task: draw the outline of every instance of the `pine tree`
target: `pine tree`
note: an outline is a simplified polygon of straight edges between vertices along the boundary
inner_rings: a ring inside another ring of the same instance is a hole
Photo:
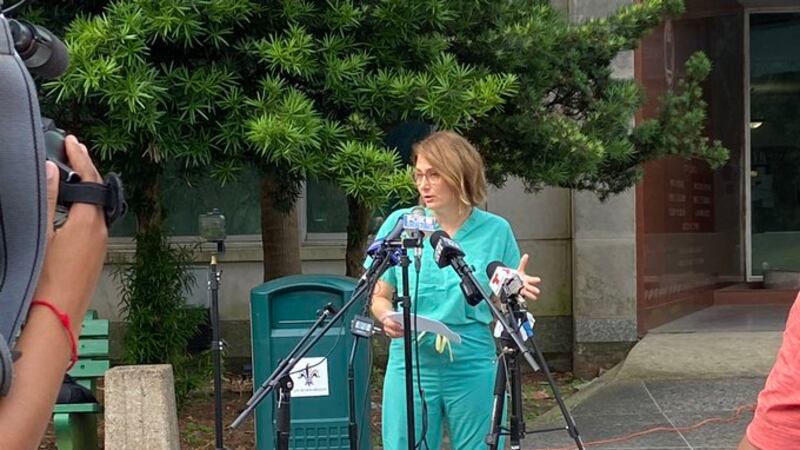
[[[683,12],[683,0],[647,0],[624,7],[609,17],[574,24],[545,1],[516,0],[507,2],[469,2],[465,16],[481,20],[460,20],[450,32],[457,37],[453,49],[461,60],[479,62],[492,70],[506,70],[518,76],[520,94],[467,131],[485,152],[491,180],[500,186],[509,176],[520,177],[532,190],[547,185],[594,191],[603,197],[626,190],[640,179],[642,163],[670,155],[704,159],[715,167],[727,160],[727,151],[717,142],[709,143],[703,134],[706,116],[701,85],[710,72],[710,63],[703,53],[694,54],[686,63],[686,78],[663,99],[660,116],[632,127],[632,119],[645,100],[644,94],[633,80],[621,80],[612,78],[611,61],[622,51],[636,49],[640,39],[667,15],[676,16]]]
[[[324,153],[334,156],[319,173],[342,187],[348,197],[349,213],[347,263],[347,275],[359,274],[370,213],[392,196],[411,199],[415,193],[407,177],[396,170],[398,160],[383,142],[388,130],[407,119],[464,132],[483,150],[492,183],[502,185],[509,176],[520,177],[531,190],[548,185],[595,191],[603,198],[632,186],[640,177],[642,163],[669,155],[701,158],[716,166],[727,160],[727,151],[717,142],[709,143],[702,133],[706,115],[701,86],[711,67],[708,59],[700,52],[686,63],[686,79],[664,98],[660,117],[632,126],[633,115],[643,103],[644,94],[634,81],[613,79],[610,63],[619,52],[636,48],[640,39],[666,16],[683,12],[683,0],[648,0],[625,7],[609,17],[574,25],[546,0],[406,1],[395,0],[319,3],[297,0],[272,4],[270,17],[284,29],[260,46],[260,57],[277,75],[310,95],[322,118],[332,125],[319,141]]]
[[[371,214],[389,198],[410,199],[416,195],[408,171],[401,164],[396,149],[388,148],[385,142],[387,131],[408,119],[422,120],[442,128],[465,128],[501,105],[516,92],[517,76],[460,62],[449,50],[449,37],[442,32],[458,18],[450,2],[439,0],[398,1],[394,0],[356,2],[350,1],[310,2],[296,0],[270,3],[266,11],[272,33],[266,38],[253,40],[246,45],[269,71],[258,96],[265,100],[259,114],[249,122],[249,137],[261,154],[273,162],[285,164],[301,178],[313,176],[332,181],[346,193],[349,207],[347,254],[347,275],[359,275]]]
[[[235,168],[221,156],[228,154],[234,155],[244,140],[243,135],[221,130],[223,121],[228,121],[241,110],[240,103],[246,100],[241,86],[243,78],[237,70],[237,61],[227,55],[228,39],[246,25],[256,9],[256,4],[248,0],[216,0],[192,2],[170,0],[164,1],[122,1],[109,4],[102,13],[87,17],[77,17],[69,25],[65,40],[70,52],[71,67],[63,77],[47,84],[49,99],[64,109],[64,117],[99,154],[101,159],[124,174],[132,210],[137,220],[137,232],[144,233],[162,228],[163,220],[159,187],[166,164],[177,164],[188,168],[211,167],[211,174],[221,181],[229,180],[235,173]]]
[[[165,236],[161,189],[167,169],[171,166],[189,171],[201,168],[223,182],[235,175],[236,167],[230,160],[244,140],[244,134],[231,135],[220,129],[223,122],[240,113],[245,98],[238,62],[228,56],[229,39],[245,27],[257,10],[257,5],[248,0],[171,1],[78,2],[68,6],[56,1],[51,5],[36,4],[41,17],[58,26],[60,20],[71,17],[64,37],[72,58],[69,70],[61,78],[46,85],[47,111],[65,128],[79,135],[99,155],[101,164],[122,174],[131,211],[136,219],[136,254],[132,263],[117,272],[121,279],[121,311],[128,325],[125,336],[125,361],[136,364],[167,362],[175,366],[176,392],[180,401],[207,377],[208,360],[202,355],[187,355],[187,344],[200,325],[203,311],[187,307],[184,293],[195,285],[188,268],[191,260],[186,250],[171,245]],[[74,17],[79,11],[92,13]]]
[[[701,133],[705,114],[700,83],[711,67],[703,55],[694,56],[687,66],[688,76],[677,92],[665,98],[661,117],[632,128],[631,121],[644,96],[633,81],[612,79],[610,63],[620,51],[636,47],[638,40],[666,15],[681,13],[683,0],[644,0],[606,18],[573,25],[545,0],[474,1],[430,0],[288,0],[265,2],[250,0],[121,0],[108,6],[101,14],[73,21],[67,38],[75,61],[68,75],[51,85],[53,96],[85,124],[86,136],[133,182],[133,206],[141,229],[161,224],[157,185],[166,163],[214,168],[210,171],[221,183],[234,178],[244,164],[256,165],[262,173],[261,195],[265,280],[299,271],[299,239],[293,211],[303,179],[331,180],[347,194],[349,208],[347,274],[358,275],[371,213],[389,198],[410,200],[416,193],[396,150],[386,145],[387,132],[408,119],[465,132],[483,149],[493,183],[502,184],[510,175],[522,178],[530,188],[551,185],[593,190],[604,196],[625,189],[637,180],[642,162],[669,154],[703,158],[717,165],[726,157],[718,143],[709,144]]]

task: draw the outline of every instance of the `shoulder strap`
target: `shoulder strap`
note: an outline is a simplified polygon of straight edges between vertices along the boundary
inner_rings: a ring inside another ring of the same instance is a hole
[[[44,172],[45,152],[43,134],[36,88],[25,66],[15,51],[9,25],[4,16],[0,15],[0,98],[3,104],[0,110],[0,352],[6,353],[0,357],[0,395],[10,382],[10,367],[6,363],[10,358],[9,349],[13,348],[17,336],[27,314],[30,301],[37,283],[42,264],[46,239],[47,214],[46,205],[46,182]]]

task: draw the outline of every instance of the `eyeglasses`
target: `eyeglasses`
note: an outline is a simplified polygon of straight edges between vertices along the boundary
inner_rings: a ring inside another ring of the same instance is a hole
[[[417,171],[413,173],[414,180],[417,185],[421,185],[426,178],[431,185],[438,184],[441,180],[441,175],[436,171],[431,169],[423,173],[424,172]]]

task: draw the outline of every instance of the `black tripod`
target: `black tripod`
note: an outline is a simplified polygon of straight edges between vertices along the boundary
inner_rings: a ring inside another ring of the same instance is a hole
[[[503,330],[499,339],[501,344],[501,354],[498,359],[492,413],[492,427],[486,438],[487,450],[498,450],[500,437],[506,434],[510,439],[510,449],[516,450],[521,448],[521,440],[527,434],[566,430],[574,440],[578,449],[585,449],[573,419],[563,401],[545,360],[534,339],[527,316],[527,312],[520,307],[520,301],[517,295],[509,296],[500,294],[501,302],[505,308],[506,322],[513,326],[521,324],[536,355],[539,365],[530,364],[534,370],[543,370],[567,425],[562,427],[527,431],[525,426],[522,405],[521,365],[519,361],[521,350],[507,328]],[[501,425],[507,386],[510,396],[509,427],[504,429]]]
[[[286,372],[281,377],[277,379],[278,393],[276,400],[276,409],[275,448],[281,450],[288,450],[290,441],[291,415],[291,395],[294,385],[290,372]],[[317,312],[317,319],[301,340],[292,351],[291,354],[295,354],[316,332],[329,318],[334,317],[337,313],[332,304],[329,303]],[[279,362],[279,367],[287,364],[291,359],[284,359]],[[293,368],[289,366],[289,371]],[[330,323],[335,322],[331,319]]]
[[[220,338],[219,303],[219,299],[218,295],[221,273],[218,269],[217,264],[217,255],[213,255],[209,267],[209,280],[208,284],[211,295],[211,316],[212,338],[211,348],[212,354],[212,361],[214,373],[214,397],[215,419],[215,450],[225,450],[223,443],[223,427],[222,382],[222,370],[221,355],[224,350],[224,341]],[[218,242],[218,252],[221,253],[225,250],[221,242]]]
[[[360,437],[356,417],[356,398],[355,385],[354,362],[360,338],[368,339],[373,333],[374,324],[372,320],[368,318],[368,313],[371,302],[371,289],[364,304],[362,316],[357,316],[351,330],[356,337],[351,350],[348,366],[349,401],[348,405],[349,417],[349,438],[350,450],[358,450]],[[419,270],[421,248],[423,244],[423,234],[412,229],[408,236],[398,241],[387,241],[387,245],[392,246],[396,249],[397,263],[402,267],[401,284],[402,289],[397,298],[398,302],[403,307],[403,324],[404,330],[411,330],[411,312],[409,274],[410,261],[408,255],[408,248],[419,249],[415,254],[415,262],[418,276]],[[403,338],[404,342],[405,376],[406,424],[409,450],[415,450],[416,446],[413,381],[411,332],[405,332]]]
[[[520,311],[519,291],[522,287],[522,281],[511,277],[504,281],[499,294],[501,301],[506,307],[507,316],[502,313],[492,301],[492,296],[474,276],[472,267],[465,262],[463,249],[444,232],[440,230],[431,235],[431,242],[435,249],[436,262],[439,267],[451,266],[462,280],[462,288],[470,304],[476,304],[481,300],[485,301],[492,314],[510,342],[507,346],[515,351],[508,358],[520,356],[536,371],[541,368],[532,355],[519,331],[520,325],[527,323],[527,314]],[[572,436],[580,450],[584,448],[573,419],[562,400],[543,357],[531,336],[530,340],[554,393],[559,406],[567,424],[566,428]],[[519,437],[525,433],[521,418],[521,391],[518,368],[516,367],[508,375],[503,367],[503,377],[511,376],[516,388],[512,389],[512,409],[517,415],[515,422],[515,432],[519,435],[515,437],[519,449]],[[496,386],[492,427],[486,439],[490,449],[497,449],[499,440],[502,412],[503,390]],[[526,319],[522,324],[516,320],[521,313]],[[532,431],[537,432],[563,430],[564,428]],[[496,262],[489,266],[502,266],[502,263]],[[496,272],[496,267],[489,271]],[[505,381],[499,385],[505,386]],[[517,399],[513,398],[516,393]]]
[[[205,240],[216,244],[216,251],[211,257],[209,268],[208,287],[211,299],[211,320],[212,338],[211,347],[214,376],[215,439],[215,450],[225,450],[223,443],[223,417],[222,394],[222,354],[225,345],[220,336],[219,289],[221,273],[218,269],[217,258],[225,253],[225,216],[215,207],[211,212],[202,214],[198,218],[198,228],[200,236]]]

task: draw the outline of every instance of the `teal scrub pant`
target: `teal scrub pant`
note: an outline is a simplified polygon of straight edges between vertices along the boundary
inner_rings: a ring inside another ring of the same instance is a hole
[[[488,325],[475,323],[449,327],[462,337],[462,344],[450,344],[454,356],[451,362],[449,351],[437,352],[435,348],[435,336],[427,334],[419,341],[420,378],[427,407],[427,422],[426,441],[430,450],[438,450],[441,446],[443,424],[446,419],[453,450],[477,450],[486,447],[485,439],[490,430],[494,382],[496,373],[496,356],[495,343]],[[383,449],[388,450],[408,450],[407,437],[404,357],[403,339],[393,339],[390,346],[389,359],[383,385],[382,432]],[[420,442],[423,427],[422,404],[418,389],[415,356],[414,361],[414,406],[416,442]]]

